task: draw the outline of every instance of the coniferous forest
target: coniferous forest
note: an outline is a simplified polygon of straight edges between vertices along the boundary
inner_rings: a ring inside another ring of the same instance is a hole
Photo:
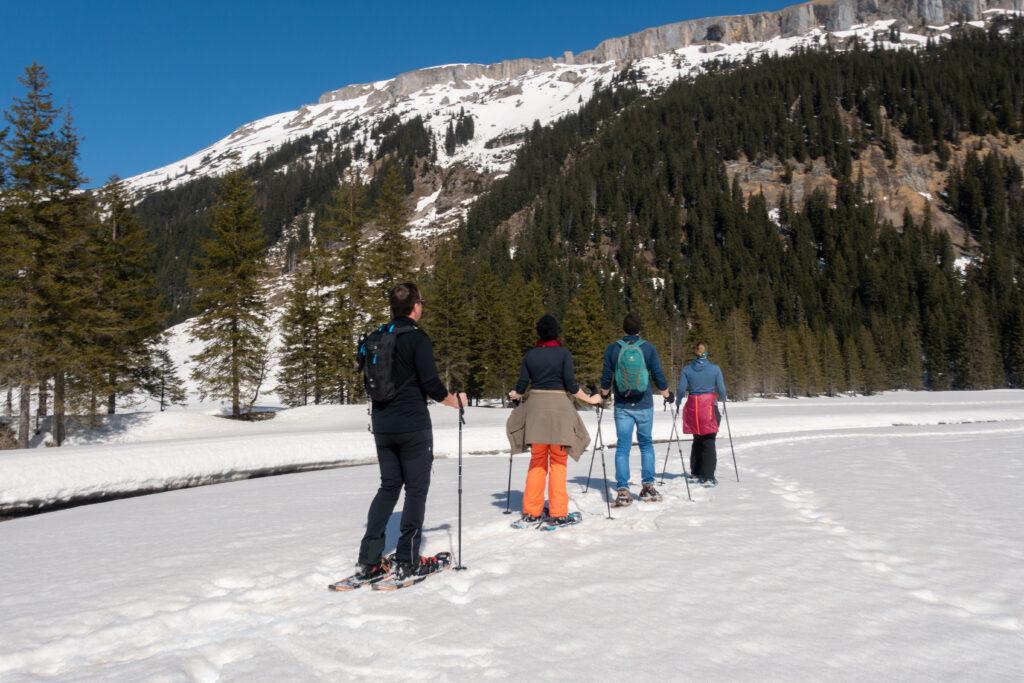
[[[119,397],[157,392],[169,402],[183,400],[158,334],[164,327],[201,313],[196,334],[207,348],[192,372],[210,394],[230,398],[236,416],[268,385],[292,405],[363,400],[354,360],[357,337],[385,316],[383,292],[396,280],[412,276],[423,284],[428,302],[422,324],[431,334],[443,382],[479,398],[502,397],[515,380],[521,355],[534,341],[533,324],[544,311],[559,317],[583,383],[597,383],[603,350],[618,334],[626,311],[639,312],[674,384],[695,340],[706,340],[733,396],[868,393],[889,389],[976,389],[1024,385],[1024,191],[1021,168],[1011,152],[1024,144],[1024,22],[964,30],[948,41],[911,52],[856,44],[725,63],[653,93],[641,91],[637,69],[624,70],[567,118],[528,130],[510,171],[480,194],[459,228],[429,253],[406,238],[408,196],[417,180],[437,171],[437,148],[448,151],[474,137],[473,118],[459,115],[437,141],[420,119],[387,118],[368,131],[347,128],[294,140],[223,180],[197,179],[131,202],[115,180],[98,192],[78,192],[77,138],[69,115],[52,105],[43,68],[33,64],[22,79],[27,94],[9,108],[0,141],[0,225],[4,233],[0,286],[0,381],[21,401],[19,416],[47,415],[112,413]],[[934,228],[933,215],[907,213],[896,223],[883,219],[865,188],[860,161],[877,149],[893,167],[903,162],[900,141],[945,175],[941,209],[956,219],[962,235]],[[831,181],[795,200],[789,193],[775,206],[728,169],[734,161],[779,163],[783,183],[815,166],[827,168]],[[266,377],[267,281],[284,273],[290,285],[282,303],[282,346],[278,376]],[[286,255],[276,272],[263,257],[272,244]],[[230,289],[246,293],[231,302],[217,294]],[[374,139],[372,156],[359,140]],[[226,281],[229,270],[246,280]]]

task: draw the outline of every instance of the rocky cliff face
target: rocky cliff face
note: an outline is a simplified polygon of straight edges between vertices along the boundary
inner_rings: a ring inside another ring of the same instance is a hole
[[[480,78],[509,80],[533,71],[549,71],[557,64],[600,64],[610,62],[626,62],[653,56],[701,42],[729,43],[765,41],[775,37],[800,36],[817,27],[829,32],[849,30],[853,25],[886,19],[895,20],[905,27],[940,26],[963,21],[981,20],[986,10],[1001,9],[1024,11],[1024,0],[813,0],[770,13],[708,18],[675,23],[604,41],[594,49],[575,55],[568,51],[558,58],[508,60],[489,65],[459,64],[435,67],[405,73],[383,83],[379,88],[372,84],[353,85],[323,94],[319,99],[320,104],[354,99],[369,94],[368,105],[383,105],[433,85],[461,83]]]

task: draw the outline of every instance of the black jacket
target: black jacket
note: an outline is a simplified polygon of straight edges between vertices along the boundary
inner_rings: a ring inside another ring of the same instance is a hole
[[[514,388],[517,393],[522,394],[526,391],[528,384],[534,389],[549,390],[564,390],[571,394],[577,393],[580,388],[574,374],[572,355],[567,348],[559,346],[543,346],[530,349],[523,357],[519,379]]]
[[[398,336],[396,346],[395,381],[399,386],[411,377],[409,381],[390,402],[372,401],[371,421],[374,433],[402,433],[429,430],[432,426],[426,403],[427,396],[439,402],[446,398],[449,392],[439,379],[434,359],[431,340],[424,331],[418,329]],[[396,328],[415,326],[411,318],[397,318],[393,322]]]

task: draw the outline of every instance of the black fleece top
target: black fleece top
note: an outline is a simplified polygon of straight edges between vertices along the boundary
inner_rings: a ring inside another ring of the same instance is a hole
[[[567,348],[559,346],[541,346],[530,349],[523,357],[519,379],[514,388],[517,393],[523,394],[531,382],[533,389],[550,390],[564,390],[571,394],[577,393],[580,388],[575,377],[572,356]]]
[[[431,340],[425,332],[417,328],[398,337],[396,344],[395,382],[399,386],[411,377],[411,381],[390,401],[384,402],[372,401],[371,421],[374,433],[403,433],[430,430],[432,426],[426,403],[427,396],[439,402],[445,399],[449,392],[440,380],[434,359]],[[412,318],[403,317],[392,321],[396,328],[416,326]]]

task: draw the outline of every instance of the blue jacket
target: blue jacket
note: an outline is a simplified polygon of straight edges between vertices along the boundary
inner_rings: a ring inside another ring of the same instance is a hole
[[[620,346],[616,341],[608,346],[605,353],[601,381],[601,390],[613,389],[615,405],[624,407],[646,409],[653,409],[652,386],[657,386],[660,392],[668,388],[669,384],[664,374],[656,348],[649,342],[645,341],[641,348],[651,379],[646,390],[642,396],[632,395],[628,397],[620,393],[617,387],[613,387],[614,374],[620,351]],[[629,343],[635,343],[641,338],[636,335],[626,335],[622,339]]]
[[[706,358],[699,358],[684,367],[676,393],[676,405],[680,404],[687,394],[704,394],[717,392],[721,400],[725,401],[727,396],[721,369]]]

